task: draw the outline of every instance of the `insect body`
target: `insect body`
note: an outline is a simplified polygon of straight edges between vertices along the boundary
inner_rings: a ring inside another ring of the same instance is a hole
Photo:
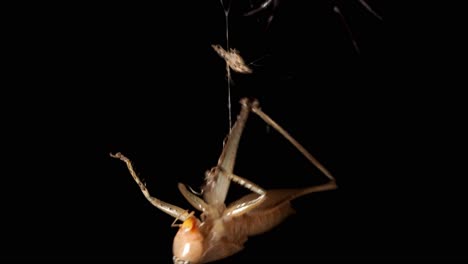
[[[179,190],[191,205],[201,212],[200,218],[195,217],[194,213],[162,201],[150,195],[145,186],[137,176],[129,159],[119,153],[110,156],[120,159],[125,162],[132,176],[147,199],[156,207],[177,219],[182,221],[173,242],[173,261],[177,264],[190,264],[211,262],[228,257],[242,250],[249,236],[257,235],[270,230],[279,224],[293,212],[290,201],[300,196],[316,192],[336,189],[335,178],[303,147],[272,119],[261,110],[256,100],[241,99],[242,108],[237,120],[229,134],[217,165],[207,172],[203,189],[203,198],[188,190],[184,184],[178,183]],[[292,144],[315,166],[330,180],[328,183],[320,185],[295,189],[282,189],[266,190],[246,179],[234,174],[233,170],[240,138],[250,112],[254,112],[269,125],[279,132]],[[237,183],[253,192],[228,205],[225,205],[225,200],[231,181]]]
[[[252,70],[246,65],[239,52],[235,49],[231,49],[228,51],[224,50],[220,45],[212,45],[213,49],[226,61],[227,66],[231,68],[233,70],[239,73],[243,73],[247,74],[252,73]]]

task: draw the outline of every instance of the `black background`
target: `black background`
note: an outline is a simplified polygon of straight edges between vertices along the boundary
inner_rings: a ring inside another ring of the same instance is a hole
[[[184,208],[191,208],[175,188],[178,181],[198,188],[202,183],[204,172],[216,164],[228,126],[226,74],[224,61],[211,49],[211,43],[226,46],[224,10],[218,1],[169,1],[152,5],[124,4],[82,4],[21,6],[11,8],[11,78],[3,107],[5,133],[4,168],[2,179],[3,241],[2,258],[37,260],[143,260],[171,262],[172,239],[176,230],[170,227],[172,218],[152,207],[145,199],[121,162],[109,157],[110,152],[122,152],[128,156],[154,196]],[[425,128],[431,128],[432,114],[408,107],[424,102],[397,80],[398,66],[388,64],[391,50],[386,39],[384,23],[370,14],[355,1],[337,1],[360,48],[360,55],[355,51],[342,21],[333,11],[333,1],[313,1],[304,7],[299,1],[281,1],[271,25],[266,27],[267,12],[251,17],[242,16],[250,7],[248,1],[234,1],[230,11],[230,46],[238,49],[247,62],[254,62],[252,75],[233,74],[232,99],[234,118],[239,109],[238,102],[241,97],[258,97],[264,111],[277,121],[318,158],[337,178],[338,190],[303,197],[292,202],[297,213],[271,232],[249,239],[243,252],[220,262],[259,261],[290,261],[453,258],[463,255],[464,244],[454,241],[463,237],[461,209],[451,202],[461,197],[458,192],[447,192],[438,167],[439,158],[424,159],[418,154],[436,148],[437,144],[418,137]],[[239,151],[235,172],[266,188],[297,187],[321,183],[324,179],[305,160],[276,133],[252,115],[249,120]],[[385,18],[384,1],[368,1]],[[233,185],[232,198],[245,191]]]

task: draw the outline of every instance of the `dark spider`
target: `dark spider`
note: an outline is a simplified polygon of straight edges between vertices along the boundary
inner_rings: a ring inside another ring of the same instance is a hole
[[[267,21],[267,27],[268,29],[273,19],[280,2],[280,0],[265,0],[260,6],[249,11],[244,16],[249,16],[257,14],[268,9],[272,10],[271,11],[268,16]],[[341,12],[335,0],[334,3],[333,11],[339,15],[343,22],[345,27],[349,34],[353,43],[355,49],[359,54],[359,48],[350,29],[347,24],[345,18]],[[382,17],[370,7],[370,5],[364,0],[356,0],[361,6],[378,19],[382,21]]]
[[[250,11],[245,14],[246,16],[250,16],[258,13],[271,7],[272,12],[270,14],[267,20],[268,26],[274,18],[274,14],[279,5],[280,0],[265,0],[260,6]],[[374,16],[380,20],[382,20],[382,17],[372,9],[369,5],[365,0],[355,0],[357,1],[369,12],[374,15]],[[335,3],[335,7],[336,9],[336,5]]]
[[[264,2],[258,7],[246,13],[245,12],[245,16],[249,16],[254,15],[264,10],[266,10],[269,8],[271,8],[271,12],[268,17],[267,22],[267,28],[270,25],[274,17],[275,12],[278,7],[280,0],[267,0]]]

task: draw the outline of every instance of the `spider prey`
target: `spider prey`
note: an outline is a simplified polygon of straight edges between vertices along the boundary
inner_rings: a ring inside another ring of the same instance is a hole
[[[246,65],[239,52],[235,49],[230,49],[230,51],[227,51],[223,49],[220,45],[212,45],[213,49],[226,61],[227,67],[228,67],[235,71],[239,73],[243,73],[247,74],[252,73],[252,70]]]
[[[301,145],[273,120],[260,109],[258,101],[243,98],[241,102],[242,107],[237,120],[228,136],[217,165],[207,172],[203,189],[203,198],[188,190],[184,184],[179,183],[178,188],[187,201],[198,210],[202,212],[200,218],[195,217],[194,213],[162,201],[150,195],[148,190],[137,176],[129,159],[119,153],[110,155],[125,162],[131,175],[139,186],[145,197],[156,207],[175,218],[174,224],[178,219],[182,221],[173,241],[173,261],[177,264],[187,264],[204,263],[222,259],[241,251],[249,236],[256,235],[270,230],[279,224],[294,211],[289,202],[298,197],[311,193],[335,189],[336,185],[334,177]],[[250,112],[254,112],[269,125],[279,132],[292,144],[315,166],[331,181],[321,185],[295,189],[280,189],[266,190],[248,180],[233,173],[236,155],[241,135]],[[226,206],[225,200],[231,181],[237,183],[253,192]]]

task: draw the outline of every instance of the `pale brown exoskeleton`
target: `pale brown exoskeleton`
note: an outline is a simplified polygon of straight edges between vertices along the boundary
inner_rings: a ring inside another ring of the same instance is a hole
[[[236,72],[241,73],[248,74],[252,73],[252,71],[245,63],[238,50],[234,49],[230,49],[229,51],[224,50],[220,45],[212,45],[213,49],[226,61],[227,66]]]
[[[337,187],[334,177],[301,145],[273,120],[260,109],[257,100],[241,99],[242,106],[240,114],[227,139],[217,165],[207,172],[203,189],[203,198],[188,190],[184,184],[178,183],[179,190],[192,206],[202,212],[199,220],[194,213],[162,201],[150,195],[146,187],[137,176],[129,159],[119,153],[110,156],[120,159],[125,162],[132,176],[147,199],[156,207],[175,218],[182,221],[173,242],[173,261],[177,264],[185,264],[206,263],[222,259],[241,251],[249,236],[257,235],[270,230],[279,224],[293,212],[290,201],[300,196],[316,192],[331,190]],[[238,146],[245,125],[250,112],[254,112],[269,125],[280,133],[302,153],[305,157],[325,175],[330,181],[326,184],[296,189],[281,189],[265,190],[252,182],[233,173]],[[225,200],[231,181],[237,183],[253,192],[226,206]]]

